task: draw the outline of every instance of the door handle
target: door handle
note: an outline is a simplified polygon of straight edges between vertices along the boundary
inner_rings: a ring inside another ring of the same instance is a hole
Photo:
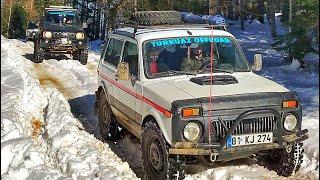
[[[115,80],[118,81],[118,76],[119,75],[115,74]]]

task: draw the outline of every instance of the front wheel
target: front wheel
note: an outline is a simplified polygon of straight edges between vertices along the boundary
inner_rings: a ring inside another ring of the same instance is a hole
[[[143,129],[141,144],[143,157],[143,163],[146,174],[148,179],[162,179],[160,180],[167,179],[184,179],[185,175],[185,163],[183,158],[169,156],[167,144],[160,130],[154,122],[148,122]]]
[[[79,61],[81,64],[86,65],[87,64],[88,54],[88,50],[79,50],[79,56],[78,54]]]
[[[284,176],[286,177],[290,176],[295,173],[299,170],[302,162],[303,156],[303,152],[304,152],[302,143],[298,143],[298,144],[293,145],[291,151],[287,153],[286,149],[282,149],[268,150],[267,152],[268,154],[264,156],[260,157],[259,162],[262,165],[266,166],[268,169],[276,171],[278,175]]]
[[[45,53],[44,49],[40,47],[40,46],[35,43],[34,48],[34,56],[33,61],[36,63],[42,63],[44,59]]]

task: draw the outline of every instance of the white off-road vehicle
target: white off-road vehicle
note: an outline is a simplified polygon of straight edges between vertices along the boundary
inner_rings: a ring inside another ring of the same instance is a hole
[[[185,174],[185,166],[190,162],[199,162],[203,160],[212,163],[216,161],[226,161],[249,156],[255,154],[259,161],[267,162],[279,175],[289,176],[299,169],[303,157],[302,141],[308,138],[308,129],[301,130],[302,114],[300,103],[295,93],[276,83],[252,72],[262,69],[262,59],[260,54],[254,55],[254,64],[250,65],[234,36],[228,32],[208,27],[185,26],[153,26],[141,28],[120,28],[108,36],[98,67],[98,75],[99,87],[96,93],[95,113],[99,116],[101,134],[105,139],[114,140],[120,137],[121,129],[125,129],[141,140],[141,146],[144,168],[149,179],[183,179]],[[186,60],[190,61],[200,48],[202,55],[200,66],[196,63],[182,67]]]

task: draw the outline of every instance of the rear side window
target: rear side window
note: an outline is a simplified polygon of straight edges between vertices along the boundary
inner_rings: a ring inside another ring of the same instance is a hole
[[[117,66],[119,62],[123,45],[123,40],[120,40],[111,38],[108,45],[106,54],[104,60],[104,62],[107,62],[115,66]]]
[[[138,55],[137,44],[127,41],[126,40],[125,44],[123,56],[123,62],[128,62],[129,66],[129,72],[134,75],[137,76],[138,74]]]

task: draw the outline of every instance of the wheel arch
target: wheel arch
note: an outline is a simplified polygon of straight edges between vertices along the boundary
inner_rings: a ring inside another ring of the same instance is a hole
[[[144,116],[142,123],[142,129],[146,124],[146,123],[151,121],[155,123],[161,131],[164,137],[168,144],[172,144],[171,124],[171,120],[165,119],[162,116],[159,112],[154,109],[150,109],[152,108],[148,109],[148,113]],[[165,121],[168,123],[167,125],[164,123]]]
[[[98,90],[99,93],[103,92],[106,96],[107,95],[108,98],[108,91],[106,83],[104,81],[100,81],[99,85]]]

